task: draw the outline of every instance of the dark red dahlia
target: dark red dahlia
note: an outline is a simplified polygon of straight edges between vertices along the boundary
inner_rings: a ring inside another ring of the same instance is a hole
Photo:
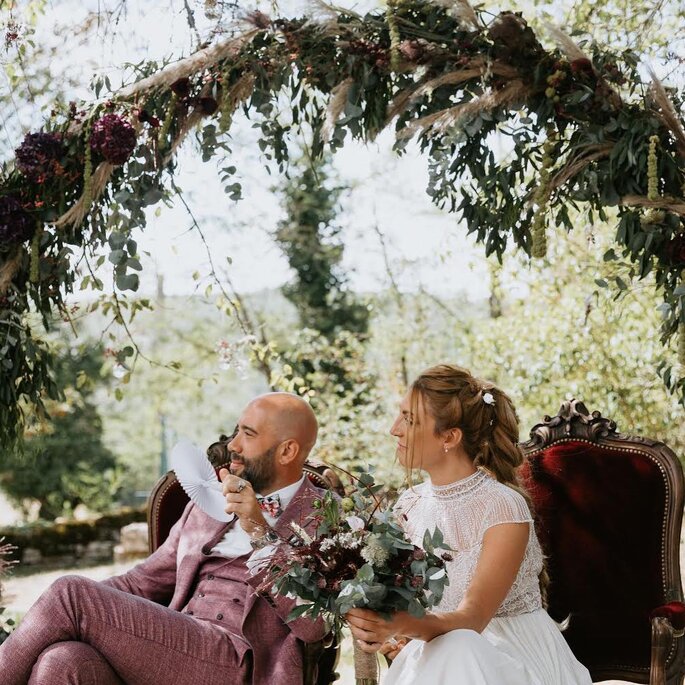
[[[585,58],[580,58],[572,61],[570,65],[572,72],[579,73],[594,74],[594,69],[592,63],[589,59]]]
[[[663,256],[662,260],[671,265],[675,265],[685,263],[685,234],[677,234],[666,243],[663,250]]]
[[[184,77],[172,83],[170,87],[172,91],[177,97],[182,98],[189,97],[191,88],[190,78]]]
[[[136,142],[136,133],[132,125],[125,119],[117,114],[106,114],[96,121],[93,127],[90,139],[91,148],[112,164],[117,165],[125,163],[135,148]]]
[[[142,123],[147,123],[154,128],[158,128],[160,125],[160,121],[156,116],[152,115],[144,109],[140,109],[138,113],[138,120]]]
[[[0,197],[0,250],[4,251],[31,238],[35,230],[35,221],[22,206],[20,202],[13,196],[8,195]]]
[[[205,115],[210,115],[214,113],[218,108],[218,103],[214,98],[210,97],[200,97],[197,101],[197,107],[200,112]]]
[[[367,62],[375,64],[379,69],[389,64],[389,51],[380,44],[361,39],[349,41],[348,49],[351,54],[355,54],[363,56]]]
[[[62,169],[60,162],[63,154],[63,148],[60,136],[56,134],[43,132],[27,133],[22,143],[15,151],[16,157],[16,168],[29,180],[40,183],[60,173]]]

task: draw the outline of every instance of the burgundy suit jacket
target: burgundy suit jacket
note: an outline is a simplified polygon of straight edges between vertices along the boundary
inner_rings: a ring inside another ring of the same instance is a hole
[[[178,522],[173,526],[167,539],[153,554],[125,574],[103,581],[109,586],[156,602],[178,611],[186,605],[191,596],[200,566],[213,546],[217,544],[232,525],[238,525],[235,520],[228,523],[219,522],[207,515],[193,504],[189,502]],[[295,600],[257,590],[263,579],[264,571],[250,578],[248,582],[255,588],[242,609],[242,634],[246,642],[244,652],[251,647],[253,655],[252,685],[301,685],[303,674],[302,649],[298,641],[311,642],[323,639],[327,630],[322,619],[313,620],[302,617],[286,624],[287,616],[295,605]],[[307,519],[314,510],[312,500],[322,497],[325,493],[306,479],[279,518],[274,528],[282,538],[289,539],[293,533],[289,523],[296,521],[311,533],[316,525]]]

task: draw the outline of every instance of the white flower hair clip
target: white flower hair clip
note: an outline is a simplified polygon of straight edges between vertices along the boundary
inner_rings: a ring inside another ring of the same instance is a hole
[[[489,405],[494,405],[495,403],[495,399],[493,395],[489,392],[487,392],[482,395],[483,402]]]

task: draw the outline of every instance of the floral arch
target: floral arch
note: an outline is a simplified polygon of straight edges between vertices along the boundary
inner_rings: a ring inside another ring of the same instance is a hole
[[[630,51],[617,54],[593,46],[587,54],[562,33],[550,28],[558,47],[547,51],[521,16],[507,11],[489,20],[462,0],[451,3],[393,0],[385,11],[361,15],[320,5],[317,16],[278,20],[253,12],[242,32],[161,69],[155,64],[139,65],[132,84],[100,98],[104,83],[96,84],[94,101],[54,110],[40,131],[27,135],[0,179],[0,442],[7,447],[21,436],[23,401],[42,407],[41,398],[60,395],[50,376],[51,353],[32,332],[26,316],[32,305],[45,319],[56,311],[69,318],[65,297],[72,290],[78,268],[87,268],[90,288],[103,289],[96,270],[108,259],[113,265],[117,291],[136,291],[140,267],[131,230],[145,223],[144,208],[164,198],[172,185],[175,152],[188,133],[196,130],[206,160],[219,150],[239,108],[260,125],[260,149],[282,170],[288,163],[288,141],[307,129],[314,155],[342,146],[347,136],[368,141],[386,128],[394,125],[398,152],[415,136],[430,164],[429,194],[437,206],[460,214],[489,254],[500,256],[511,243],[535,258],[545,257],[547,225],[573,229],[570,210],[582,204],[602,219],[611,207],[617,221],[616,246],[604,258],[628,257],[638,279],[654,272],[656,287],[663,296],[661,337],[665,344],[680,331],[679,358],[685,363],[685,317],[683,271],[685,264],[685,131],[681,118],[682,95],[667,89],[654,77],[645,85]],[[664,367],[661,371],[668,388],[685,398],[685,380]],[[497,160],[489,145],[495,132],[508,137],[507,156]],[[233,166],[222,171],[226,193],[239,197]],[[277,116],[285,92],[291,107],[288,122]]]

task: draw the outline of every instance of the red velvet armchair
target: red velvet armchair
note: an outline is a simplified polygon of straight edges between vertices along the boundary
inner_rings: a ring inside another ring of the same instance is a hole
[[[548,610],[555,620],[568,623],[564,635],[578,659],[589,669],[594,680],[618,679],[653,685],[681,685],[685,671],[685,608],[679,564],[679,545],[685,488],[682,467],[675,454],[663,443],[644,438],[626,436],[617,432],[615,423],[594,411],[591,415],[580,401],[564,402],[557,417],[547,417],[531,430],[531,439],[522,445],[527,457],[523,477],[536,506],[536,529],[545,552],[551,579],[548,595]]]
[[[188,497],[177,480],[174,472],[170,471],[158,481],[150,494],[147,511],[150,553],[154,552],[166,539],[172,526],[180,517],[188,501]],[[303,685],[329,685],[337,679],[338,675],[335,671],[339,657],[339,646],[332,636],[324,642],[303,645],[304,659]],[[342,484],[335,472],[322,462],[309,458],[305,464],[304,469],[310,479],[317,487],[334,490],[343,496],[344,492]],[[210,447],[208,452],[217,470],[229,460],[217,458],[220,454],[226,456],[225,447],[228,440],[223,435],[221,440]]]

